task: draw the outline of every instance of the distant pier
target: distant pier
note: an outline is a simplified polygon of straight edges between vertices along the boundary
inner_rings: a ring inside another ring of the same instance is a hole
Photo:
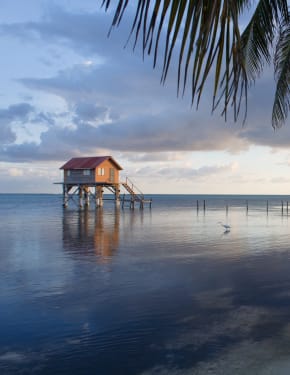
[[[253,211],[259,209],[260,211],[264,211],[268,214],[271,208],[271,203],[270,205],[269,200],[261,201],[259,207],[253,203],[252,206],[250,200],[238,200],[240,201],[235,200],[235,204],[228,200],[225,200],[223,203],[226,213],[230,210],[228,209],[237,207],[242,208],[244,205],[247,215],[252,208]],[[206,212],[207,209],[211,209],[216,206],[210,203],[214,202],[212,201],[203,199],[201,200],[196,200],[196,208],[197,212],[201,211]],[[282,215],[288,215],[289,211],[289,200],[280,200],[280,204],[276,204],[272,206],[272,210],[273,209],[280,211]],[[220,204],[219,207],[220,209]]]

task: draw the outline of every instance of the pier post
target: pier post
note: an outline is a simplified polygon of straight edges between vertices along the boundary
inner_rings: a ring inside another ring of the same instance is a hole
[[[84,192],[85,206],[87,206],[88,207],[90,203],[90,198],[89,196],[90,192],[89,187],[85,186],[87,187],[84,187]]]
[[[266,211],[267,209],[267,214],[268,216],[269,207],[269,203],[267,199]]]
[[[68,190],[66,184],[63,184],[63,206],[65,209],[68,205],[68,201],[69,199],[68,194]]]
[[[95,188],[95,206],[98,207],[98,189],[96,185]]]
[[[204,199],[203,204],[203,209],[205,212],[206,208],[206,204]]]
[[[119,184],[118,184],[115,189],[115,205],[117,208],[120,207],[120,191]]]
[[[283,216],[284,206],[283,201],[281,201],[281,210]]]
[[[83,190],[82,186],[79,186],[79,207],[82,208],[83,208]]]
[[[97,207],[102,207],[103,205],[103,191],[102,186],[97,186]]]
[[[246,200],[246,211],[248,215],[248,200]]]
[[[130,204],[130,209],[133,209],[134,211],[134,201],[135,200],[131,199]]]
[[[199,201],[197,199],[196,206],[198,212],[199,210]]]

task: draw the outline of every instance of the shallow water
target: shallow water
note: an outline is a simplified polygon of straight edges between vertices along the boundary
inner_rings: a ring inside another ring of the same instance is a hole
[[[60,195],[0,195],[0,374],[232,374],[289,374],[290,366],[290,242],[289,219],[285,202],[283,216],[281,210],[281,200],[287,201],[290,197],[233,197],[155,196],[152,209],[116,210],[111,202],[106,202],[103,209],[78,210],[75,206],[62,210]],[[230,224],[232,228],[228,233],[224,231],[219,221]],[[203,211],[203,199],[206,199],[206,212]],[[266,212],[266,200],[269,200],[269,213]],[[199,212],[195,207],[199,198]]]

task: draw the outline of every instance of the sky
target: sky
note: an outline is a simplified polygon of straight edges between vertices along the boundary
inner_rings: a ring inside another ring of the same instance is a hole
[[[127,176],[145,193],[206,194],[290,194],[290,118],[281,129],[274,131],[271,125],[271,114],[274,92],[274,79],[272,67],[266,67],[265,72],[248,93],[248,114],[245,124],[240,120],[235,123],[230,115],[226,123],[218,111],[211,113],[211,93],[209,87],[205,91],[198,110],[191,106],[191,99],[187,92],[183,98],[176,96],[176,66],[172,66],[165,85],[160,84],[160,60],[154,70],[151,56],[143,58],[139,45],[133,52],[132,43],[125,46],[129,33],[130,8],[120,27],[108,34],[113,15],[100,7],[101,1],[91,0],[60,0],[56,1],[36,0],[9,0],[1,3],[0,26],[1,60],[0,83],[0,193],[61,193],[61,187],[53,183],[62,181],[62,173],[59,169],[70,157],[111,155],[123,167],[122,180]]]

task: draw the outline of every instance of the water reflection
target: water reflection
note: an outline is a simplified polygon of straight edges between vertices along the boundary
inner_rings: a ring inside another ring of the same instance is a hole
[[[63,211],[63,248],[71,253],[76,253],[83,255],[96,255],[99,261],[109,261],[111,257],[115,254],[118,249],[119,245],[120,217],[120,211],[117,209],[113,211],[109,212],[104,211],[101,207],[96,210],[87,210],[89,209],[74,211]]]

